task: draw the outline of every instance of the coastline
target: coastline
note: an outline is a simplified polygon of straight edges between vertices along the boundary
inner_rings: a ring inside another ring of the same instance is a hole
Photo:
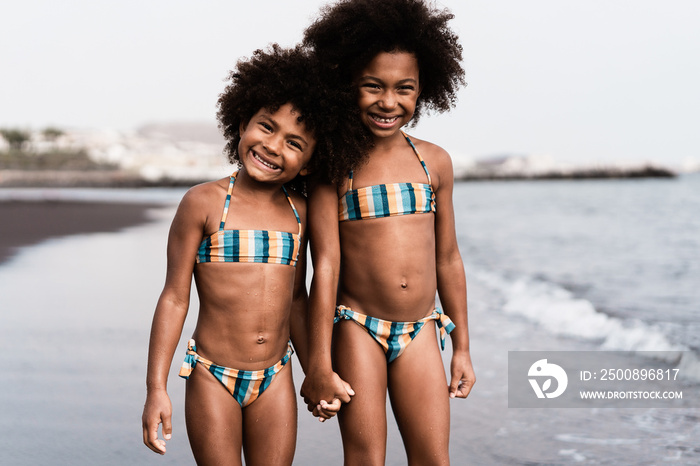
[[[116,231],[151,221],[147,213],[150,209],[163,207],[163,204],[125,203],[77,201],[62,200],[58,201],[48,200],[38,201],[10,200],[0,202],[0,265],[12,257],[18,248],[37,244],[49,238],[80,234]]]
[[[0,169],[0,188],[21,188],[40,187],[63,188],[133,188],[156,187],[189,187],[205,181],[209,181],[209,178],[197,178],[177,179],[165,177],[151,180],[131,171],[121,170],[30,170]]]
[[[35,169],[31,170],[11,169],[0,169],[0,188],[28,188],[39,187],[62,188],[134,188],[157,187],[189,187],[212,179],[204,176],[174,177],[162,176],[158,178],[147,178],[134,171],[115,169],[89,170],[55,170]],[[519,181],[578,180],[598,179],[603,180],[661,178],[674,179],[681,175],[665,167],[647,166],[623,168],[618,167],[539,171],[511,171],[493,167],[478,167],[455,174],[455,181],[462,182],[495,181]]]

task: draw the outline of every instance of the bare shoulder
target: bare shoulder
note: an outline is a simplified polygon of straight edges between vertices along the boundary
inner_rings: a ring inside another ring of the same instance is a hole
[[[196,218],[203,222],[212,214],[212,210],[217,211],[221,209],[225,201],[228,183],[228,178],[202,183],[189,188],[180,202],[178,209],[178,214],[185,215],[192,218]]]
[[[439,145],[413,137],[411,137],[411,140],[425,162],[436,186],[440,185],[440,181],[451,181],[453,177],[453,169],[452,160],[448,152]]]

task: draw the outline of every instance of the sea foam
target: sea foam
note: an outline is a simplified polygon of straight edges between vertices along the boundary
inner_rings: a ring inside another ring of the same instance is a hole
[[[498,293],[503,299],[502,309],[505,313],[522,316],[536,323],[550,333],[597,342],[601,350],[634,352],[678,366],[686,379],[700,382],[700,358],[687,347],[670,341],[667,335],[657,326],[634,319],[622,319],[598,311],[592,302],[576,296],[570,291],[557,284],[542,279],[524,276],[510,278],[497,273],[470,268],[470,275]]]

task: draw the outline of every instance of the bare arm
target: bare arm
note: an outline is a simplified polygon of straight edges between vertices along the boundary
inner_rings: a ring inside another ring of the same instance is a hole
[[[306,373],[308,369],[308,343],[307,339],[308,315],[308,298],[306,286],[306,245],[309,244],[305,241],[300,250],[299,255],[299,259],[296,266],[293,299],[291,307],[290,320],[290,334],[293,345],[303,371]]]
[[[311,252],[314,269],[309,301],[308,344],[308,369],[300,392],[312,411],[322,400],[332,400],[337,398],[343,402],[349,402],[353,390],[332,370],[331,345],[340,263],[340,248],[337,211],[338,200],[335,185],[316,185],[309,196],[308,213],[308,226],[311,243]]]
[[[454,178],[451,161],[446,153],[437,147],[440,152],[437,163],[439,182],[436,194],[437,207],[436,222],[436,259],[438,294],[445,313],[455,323],[455,328],[450,334],[453,346],[453,355],[451,365],[451,380],[449,389],[450,397],[466,398],[475,382],[475,377],[470,356],[468,322],[466,276],[456,237],[453,199]]]
[[[172,434],[171,418],[172,408],[167,392],[167,378],[174,353],[181,334],[188,310],[195,253],[202,236],[202,210],[197,208],[189,192],[181,203],[170,228],[167,251],[167,269],[165,285],[157,304],[152,324],[149,346],[148,365],[146,382],[147,396],[142,418],[144,444],[159,454],[165,454],[165,442],[157,438],[158,424],[163,423],[163,436],[167,441]]]

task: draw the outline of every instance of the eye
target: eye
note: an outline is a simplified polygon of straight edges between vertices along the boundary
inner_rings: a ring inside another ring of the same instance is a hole
[[[379,84],[373,83],[364,83],[366,84],[362,84],[361,87],[362,88],[370,90],[378,90],[381,88]]]
[[[290,142],[289,140],[289,144],[295,148],[300,151],[303,151],[303,149],[300,143],[296,142],[298,141],[291,140]]]
[[[264,129],[269,132],[273,131],[272,130],[272,126],[268,123],[263,121],[264,122],[259,122],[259,125]]]
[[[415,91],[415,87],[411,85],[403,85],[398,88],[398,91],[402,93],[410,93],[414,91]]]

